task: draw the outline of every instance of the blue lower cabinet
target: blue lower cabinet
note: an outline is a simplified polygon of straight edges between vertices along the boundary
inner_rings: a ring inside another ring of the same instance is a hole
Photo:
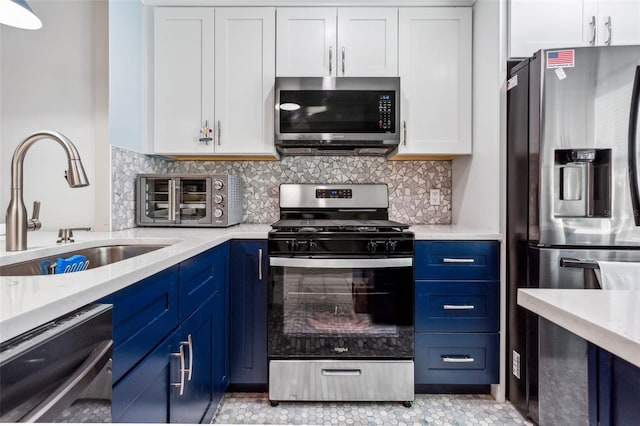
[[[416,384],[463,384],[468,385],[499,383],[499,333],[415,333],[415,350],[414,363]]]
[[[267,351],[267,246],[266,241],[255,241],[235,240],[231,242],[230,257],[230,353],[230,383],[236,385],[251,385],[266,386],[268,378]]]
[[[590,373],[589,378],[589,410],[590,424],[604,426],[624,426],[638,424],[640,417],[640,368],[590,343],[589,348]]]
[[[134,368],[123,378],[114,385],[112,391],[112,422],[117,423],[167,423],[169,419],[169,405],[170,381],[173,359],[171,355],[171,337],[165,340],[152,352],[146,357],[144,361]]]
[[[113,382],[117,382],[126,372],[139,362],[165,337],[179,324],[178,290],[179,284],[178,264],[98,301],[98,303],[107,303],[113,305],[113,338],[114,342],[113,361]]]
[[[169,416],[171,423],[196,423],[207,422],[211,419],[203,419],[212,400],[213,390],[213,367],[214,363],[213,338],[215,319],[213,297],[209,297],[194,314],[184,321],[177,332],[173,344],[173,365],[171,381]]]
[[[215,292],[212,301],[213,309],[216,314],[213,326],[213,343],[212,347],[214,359],[213,370],[213,391],[212,404],[217,405],[220,401],[229,384],[229,341],[230,335],[229,324],[230,302],[229,287],[229,275],[228,271],[229,259],[229,242],[215,248],[214,264]]]

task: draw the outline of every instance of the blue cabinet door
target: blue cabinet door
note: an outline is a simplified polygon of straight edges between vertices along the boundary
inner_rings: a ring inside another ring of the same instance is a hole
[[[172,374],[172,368],[171,343],[173,339],[173,334],[159,345],[139,364],[128,372],[112,389],[112,422],[117,423],[167,423],[169,419],[169,385]]]
[[[597,372],[589,375],[589,404],[590,424],[604,426],[622,426],[638,424],[640,417],[640,368],[594,345],[589,345],[590,373]],[[594,370],[590,369],[594,366],[598,366]]]
[[[266,385],[268,372],[267,359],[267,273],[266,259],[267,247],[266,241],[253,241],[239,240],[231,242],[230,261],[230,304],[231,308],[230,317],[230,382],[235,385]]]
[[[113,338],[114,342],[113,361],[113,382],[115,383],[130,369],[143,358],[179,324],[178,293],[179,267],[176,265],[167,269],[102,299],[97,302],[113,304]]]
[[[200,423],[212,400],[213,388],[213,367],[214,363],[212,346],[214,325],[214,311],[213,297],[209,297],[194,314],[184,321],[176,333],[177,338],[173,343],[173,354],[182,354],[178,356],[172,355],[175,359],[171,382],[181,386],[171,385],[170,394],[170,422],[175,423]],[[182,363],[182,355],[184,359],[184,374]]]
[[[214,248],[184,261],[180,263],[180,320],[183,321],[192,313],[209,297],[213,294],[215,284],[213,266],[215,248]]]

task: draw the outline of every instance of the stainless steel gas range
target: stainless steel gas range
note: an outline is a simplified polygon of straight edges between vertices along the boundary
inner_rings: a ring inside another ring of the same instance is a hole
[[[406,224],[388,220],[388,190],[386,185],[374,184],[282,184],[280,188],[280,220],[274,224],[268,238],[269,272],[268,339],[269,371],[269,398],[273,404],[283,400],[320,401],[400,401],[409,406],[414,397],[413,355],[414,351],[414,299],[413,270],[414,236]]]

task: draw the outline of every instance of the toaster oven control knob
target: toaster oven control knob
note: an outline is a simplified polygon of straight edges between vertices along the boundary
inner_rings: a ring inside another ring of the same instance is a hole
[[[397,243],[394,241],[390,240],[386,242],[386,251],[389,252],[394,252],[396,249]]]
[[[371,252],[371,253],[375,253],[377,249],[377,244],[375,241],[371,240],[367,245],[367,250]]]
[[[223,216],[223,210],[219,208],[215,208],[213,212],[215,218],[219,218]]]
[[[222,180],[216,179],[215,181],[214,179],[213,185],[216,190],[220,190],[224,187],[224,183]]]
[[[214,202],[217,204],[221,204],[223,202],[224,198],[222,194],[215,194],[214,197]]]

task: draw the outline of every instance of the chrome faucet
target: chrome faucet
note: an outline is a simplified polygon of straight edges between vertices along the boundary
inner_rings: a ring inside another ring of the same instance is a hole
[[[38,218],[40,203],[34,201],[34,213],[32,219],[27,219],[27,213],[23,198],[23,164],[26,153],[35,142],[42,139],[51,139],[59,143],[66,153],[68,160],[68,168],[65,172],[65,178],[71,188],[88,186],[89,183],[77,150],[73,143],[66,137],[58,132],[43,130],[32,133],[19,143],[13,155],[11,167],[11,197],[6,216],[6,251],[19,251],[27,249],[27,232],[40,229],[41,224]]]

